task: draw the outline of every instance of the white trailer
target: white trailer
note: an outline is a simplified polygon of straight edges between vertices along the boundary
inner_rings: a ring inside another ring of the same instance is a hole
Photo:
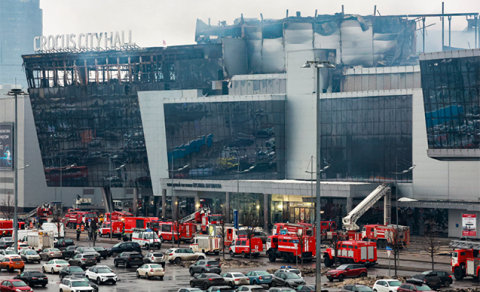
[[[41,227],[44,232],[49,232],[47,233],[53,232],[53,236],[56,238],[61,238],[65,237],[64,224],[62,223],[57,223],[43,223]],[[60,230],[60,234],[59,236],[59,232]]]
[[[205,254],[209,253],[213,253],[216,255],[218,255],[222,249],[222,243],[220,238],[211,236],[197,236],[193,238],[193,241],[190,247],[190,249],[195,252],[199,252],[200,251]]]
[[[40,232],[27,235],[27,242],[29,246],[33,249],[37,251],[40,251],[46,248],[53,248],[54,246],[54,239],[53,232],[46,232],[40,231]]]

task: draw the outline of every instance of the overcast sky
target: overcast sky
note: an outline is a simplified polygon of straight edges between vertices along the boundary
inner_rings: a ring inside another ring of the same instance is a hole
[[[381,15],[406,14],[424,14],[441,13],[441,0],[345,0],[341,1],[287,0],[172,0],[167,1],[161,0],[41,0],[44,23],[43,29],[44,35],[51,35],[71,33],[88,33],[133,30],[133,39],[140,47],[161,46],[164,40],[169,45],[178,45],[194,43],[194,37],[196,18],[200,19],[207,23],[210,17],[211,25],[217,25],[219,21],[225,21],[230,24],[243,13],[245,18],[259,18],[262,12],[264,19],[270,18],[274,19],[285,18],[287,8],[290,15],[295,15],[295,11],[300,11],[303,16],[313,16],[318,8],[318,14],[330,14],[341,12],[341,5],[344,4],[346,14],[354,14],[367,15],[373,14],[374,5],[377,4],[377,9]],[[480,12],[480,0],[445,0],[445,13]],[[467,23],[464,17],[455,17],[452,22],[452,30],[462,30],[466,27]],[[437,24],[428,29],[441,30],[441,23],[439,18],[431,18],[428,22]]]

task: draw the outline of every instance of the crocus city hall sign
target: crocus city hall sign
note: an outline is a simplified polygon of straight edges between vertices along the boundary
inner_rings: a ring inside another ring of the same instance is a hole
[[[132,31],[128,31],[128,35],[126,37],[125,31],[117,32],[86,33],[88,34],[81,33],[78,35],[72,34],[41,36],[34,37],[34,51],[57,50],[66,50],[64,49],[79,50],[86,49],[91,50],[112,48],[119,48],[125,46],[135,46],[135,44],[132,40]],[[129,40],[127,42],[125,37]]]

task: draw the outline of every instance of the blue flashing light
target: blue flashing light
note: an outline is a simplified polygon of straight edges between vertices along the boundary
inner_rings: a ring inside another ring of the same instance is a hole
[[[285,267],[286,266],[281,266],[281,269],[284,269]]]
[[[287,266],[287,268],[291,268],[291,266]]]

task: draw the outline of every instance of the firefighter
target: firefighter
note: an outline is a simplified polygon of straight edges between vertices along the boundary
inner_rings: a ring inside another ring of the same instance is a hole
[[[94,241],[96,241],[98,231],[96,229],[94,232]]]
[[[81,231],[80,226],[78,226],[76,231],[77,233],[77,241],[81,240],[80,239]]]
[[[128,241],[128,238],[124,230],[122,233],[123,240],[124,242]]]
[[[4,232],[3,230],[2,235],[2,237],[5,237],[7,235],[5,230]]]
[[[104,219],[103,214],[101,214],[99,220],[100,223],[103,223]]]

